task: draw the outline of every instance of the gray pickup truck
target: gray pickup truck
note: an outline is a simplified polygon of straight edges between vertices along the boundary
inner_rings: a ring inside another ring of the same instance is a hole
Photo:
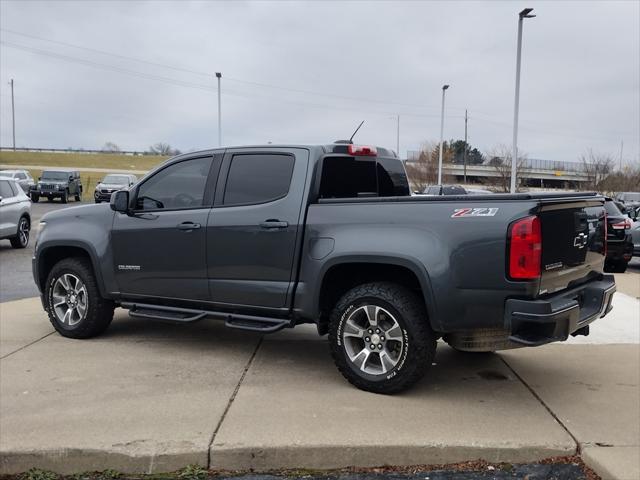
[[[320,335],[327,334],[335,363],[345,378],[360,389],[381,393],[400,392],[421,378],[432,364],[438,338],[463,351],[491,351],[567,340],[570,335],[587,335],[590,323],[610,312],[615,285],[613,276],[603,274],[606,245],[606,225],[603,198],[595,194],[412,196],[402,161],[386,149],[340,142],[318,146],[264,146],[218,149],[176,156],[158,167],[131,188],[113,193],[110,205],[79,206],[50,213],[43,217],[33,259],[33,276],[42,294],[42,303],[55,329],[65,337],[86,338],[101,334],[111,323],[115,306],[127,309],[132,317],[175,322],[193,322],[207,317],[222,320],[229,327],[268,333],[306,323],[316,324]],[[592,206],[603,210],[594,219]]]

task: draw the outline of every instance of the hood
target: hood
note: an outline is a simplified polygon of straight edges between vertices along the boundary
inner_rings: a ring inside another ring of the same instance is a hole
[[[38,183],[45,184],[64,185],[68,184],[68,181],[66,180],[54,180],[42,179],[37,182]]]
[[[121,184],[101,183],[99,183],[96,187],[96,188],[113,189],[121,189],[129,187],[127,186],[129,185]]]
[[[46,222],[55,221],[59,219],[68,219],[74,217],[78,219],[97,216],[111,215],[115,213],[111,209],[109,204],[87,204],[89,205],[84,205],[69,207],[49,212],[42,216],[41,221]]]

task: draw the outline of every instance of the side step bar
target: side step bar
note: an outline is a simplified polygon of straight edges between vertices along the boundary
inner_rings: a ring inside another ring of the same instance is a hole
[[[237,314],[224,312],[199,310],[139,303],[123,302],[119,306],[129,310],[129,315],[133,317],[176,323],[188,323],[197,321],[207,317],[224,320],[227,327],[265,333],[270,333],[275,332],[291,325],[288,319]]]

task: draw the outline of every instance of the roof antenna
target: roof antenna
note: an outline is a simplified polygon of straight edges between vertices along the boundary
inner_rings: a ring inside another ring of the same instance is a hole
[[[353,143],[352,141],[354,137],[364,123],[364,119],[358,126],[352,135],[349,140],[349,143],[351,144]]]

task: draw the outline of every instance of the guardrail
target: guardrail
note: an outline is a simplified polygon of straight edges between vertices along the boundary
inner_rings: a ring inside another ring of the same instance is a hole
[[[589,169],[581,162],[559,161],[540,159],[524,159],[524,163],[523,168],[534,170],[544,170],[557,172],[576,173],[582,173]],[[408,151],[406,160],[409,162],[417,161],[421,152],[419,151]],[[491,166],[488,159],[483,164],[467,164],[468,167],[481,166]],[[449,165],[459,165],[448,162]]]
[[[157,154],[145,151],[110,151],[86,149],[68,149],[46,148],[24,147],[15,148],[11,147],[0,147],[0,151],[13,151],[34,152],[57,153],[70,153],[93,154],[103,154],[126,155],[134,156],[143,155],[157,155]]]

